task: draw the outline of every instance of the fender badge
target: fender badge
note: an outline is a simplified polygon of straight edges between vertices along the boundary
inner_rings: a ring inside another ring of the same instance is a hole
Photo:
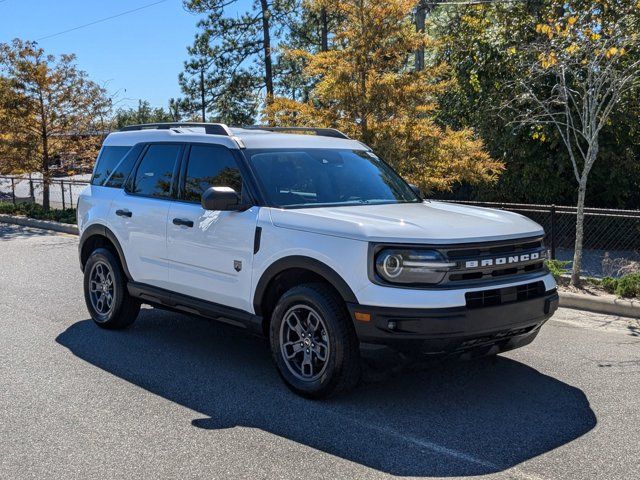
[[[242,262],[239,260],[234,260],[234,269],[238,272],[240,272],[242,269]]]

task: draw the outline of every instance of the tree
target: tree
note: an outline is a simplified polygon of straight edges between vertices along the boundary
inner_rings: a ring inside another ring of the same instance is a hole
[[[8,147],[20,153],[28,162],[36,158],[38,170],[43,176],[43,207],[49,209],[50,160],[57,154],[68,150],[71,144],[78,155],[85,149],[96,147],[96,138],[92,135],[108,113],[111,103],[104,88],[89,80],[86,73],[76,68],[74,55],[62,55],[58,58],[47,54],[35,43],[16,39],[10,44],[0,44],[0,73],[4,75],[8,84],[8,93],[0,98],[4,104],[1,108],[10,113],[0,127],[0,135],[8,135]]]
[[[419,72],[407,67],[413,52],[431,45],[427,37],[416,30],[411,21],[411,13],[415,5],[413,0],[391,0],[384,2],[369,0],[317,0],[314,5],[323,7],[340,19],[334,34],[331,48],[327,51],[311,52],[305,51],[291,52],[304,58],[307,63],[306,73],[316,80],[309,102],[300,102],[278,97],[266,109],[265,114],[274,124],[289,125],[334,126],[369,145],[398,169],[403,176],[426,190],[447,190],[459,182],[494,182],[503,169],[502,163],[491,159],[470,130],[454,130],[438,126],[434,121],[435,95],[449,87],[446,64],[430,65]]]
[[[602,132],[625,97],[640,86],[640,58],[636,55],[640,48],[640,23],[636,6],[613,0],[602,0],[598,2],[556,2],[549,11],[548,20],[535,26],[540,39],[526,46],[522,53],[522,70],[527,76],[517,79],[512,85],[513,97],[505,105],[506,111],[515,111],[512,123],[537,126],[551,125],[561,138],[569,158],[578,187],[576,233],[571,280],[572,286],[580,283],[584,229],[584,211],[589,175],[600,153],[600,140]]]
[[[280,33],[284,16],[291,8],[292,0],[254,0],[251,10],[235,16],[226,14],[229,8],[238,4],[238,0],[185,0],[184,4],[188,11],[207,15],[198,23],[200,31],[196,36],[193,46],[188,49],[190,58],[185,64],[185,70],[178,79],[184,94],[183,108],[191,112],[199,110],[204,120],[208,111],[216,119],[238,124],[252,123],[260,103],[259,92],[265,88],[267,103],[274,96],[274,83],[272,38]]]
[[[287,25],[287,29],[278,46],[279,54],[274,69],[276,81],[275,86],[275,95],[289,98],[295,100],[308,101],[314,80],[305,74],[306,61],[303,57],[287,53],[302,50],[309,52],[327,51],[329,47],[329,33],[334,28],[337,19],[322,5],[318,5],[306,0],[296,0],[295,7],[289,11],[283,21]]]
[[[526,45],[539,40],[534,26],[548,19],[549,0],[520,2],[497,2],[468,5],[441,3],[430,12],[426,20],[426,32],[437,41],[435,51],[429,51],[429,58],[448,63],[455,82],[438,99],[436,122],[458,128],[471,128],[483,141],[492,157],[504,161],[506,167],[497,184],[460,185],[440,196],[467,200],[570,205],[577,203],[577,190],[574,186],[575,178],[567,152],[557,130],[546,124],[514,128],[508,115],[500,115],[500,109],[513,93],[507,86],[515,79],[527,77],[527,72],[521,68],[520,54]],[[589,188],[588,205],[595,207],[636,209],[640,207],[640,147],[637,118],[640,113],[640,96],[637,91],[622,100],[600,137],[600,158],[591,171],[589,184],[598,188]],[[627,51],[628,59],[639,54]]]
[[[115,128],[119,129],[129,125],[149,123],[176,122],[181,119],[176,109],[175,105],[170,102],[168,111],[161,107],[153,108],[147,100],[139,100],[136,108],[132,107],[128,108],[118,108],[114,116]]]
[[[29,172],[37,169],[39,165],[34,162],[35,158],[32,154],[37,145],[35,137],[31,136],[26,137],[10,131],[6,128],[2,128],[1,125],[8,125],[16,121],[24,123],[30,122],[29,113],[18,109],[22,99],[11,87],[9,79],[0,76],[0,174],[8,174]]]

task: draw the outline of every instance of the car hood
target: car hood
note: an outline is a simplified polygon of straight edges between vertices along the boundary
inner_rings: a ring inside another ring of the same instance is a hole
[[[278,227],[375,242],[421,243],[442,244],[494,241],[543,235],[542,227],[526,217],[512,212],[436,201],[427,201],[417,204],[396,204],[284,209],[271,209],[271,217],[274,225]]]

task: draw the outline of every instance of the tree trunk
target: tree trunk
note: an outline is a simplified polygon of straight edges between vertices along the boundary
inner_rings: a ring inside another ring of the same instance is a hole
[[[42,140],[42,146],[43,150],[42,157],[42,165],[41,165],[43,185],[43,207],[46,212],[50,209],[50,184],[49,161],[48,138],[47,132],[45,127],[43,127]]]
[[[584,174],[579,183],[577,208],[576,227],[576,232],[573,263],[571,278],[571,285],[576,286],[580,285],[581,277],[582,256],[583,250],[584,226],[584,213],[587,182],[587,176]]]
[[[321,51],[325,52],[328,51],[328,21],[326,8],[322,7],[320,12],[321,30]]]
[[[262,14],[263,40],[264,61],[265,67],[265,81],[267,96],[267,104],[271,101],[274,93],[271,55],[270,36],[270,24],[269,26],[270,13],[268,9],[268,4],[267,0],[260,0]]]
[[[205,100],[204,71],[204,67],[202,67],[200,71],[200,82],[201,104],[201,112],[202,122],[205,123],[206,121],[206,105]]]

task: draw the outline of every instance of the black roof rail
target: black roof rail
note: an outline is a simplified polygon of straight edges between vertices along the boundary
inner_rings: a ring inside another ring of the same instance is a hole
[[[120,131],[132,131],[152,129],[165,129],[180,128],[199,127],[204,128],[206,134],[233,136],[233,135],[229,128],[226,124],[218,123],[179,122],[171,122],[167,123],[152,123],[126,126],[120,129]]]
[[[350,139],[347,135],[336,129],[332,128],[299,127],[276,127],[257,125],[253,125],[251,126],[244,126],[245,129],[261,130],[275,132],[305,132],[316,134],[314,135],[344,139]]]

